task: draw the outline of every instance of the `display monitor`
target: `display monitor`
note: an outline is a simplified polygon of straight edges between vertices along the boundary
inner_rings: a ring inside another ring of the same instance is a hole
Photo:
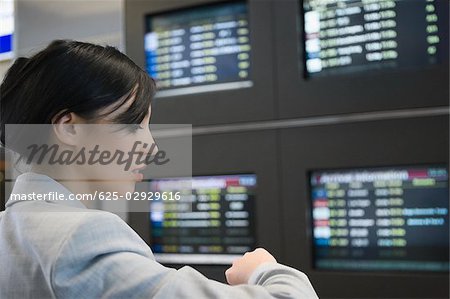
[[[448,62],[449,6],[449,0],[369,0],[303,0],[305,71],[307,77],[315,77],[336,74],[342,74],[379,69],[418,68]]]
[[[146,58],[146,69],[151,76],[156,79],[159,91],[156,95],[160,97],[239,88],[252,86],[251,75],[250,51],[251,47],[248,20],[247,3],[239,1],[199,6],[146,16],[145,52]]]
[[[313,252],[313,268],[322,270],[405,271],[449,271],[449,203],[448,166],[444,165],[404,166],[379,168],[323,170],[311,172],[310,179]]]
[[[0,0],[0,61],[4,60],[8,60],[13,58],[13,43],[14,21],[14,5],[13,0]]]
[[[150,243],[156,259],[161,263],[174,264],[230,264],[244,253],[254,249],[256,241],[255,232],[255,218],[254,205],[256,189],[256,176],[252,174],[241,174],[237,175],[197,176],[190,178],[175,178],[155,179],[150,182],[150,191],[156,194],[166,194],[166,198],[170,198],[173,200],[155,200],[150,203],[150,214],[151,234]]]

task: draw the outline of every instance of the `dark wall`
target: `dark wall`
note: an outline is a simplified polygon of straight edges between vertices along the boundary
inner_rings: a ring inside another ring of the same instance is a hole
[[[449,91],[448,86],[449,79],[448,58],[445,63],[430,65],[424,68],[395,69],[379,69],[363,72],[310,79],[306,78],[303,60],[303,24],[301,0],[248,0],[251,49],[252,78],[254,85],[250,88],[167,97],[154,99],[154,123],[192,123],[194,126],[280,119],[402,109],[448,106]],[[134,0],[126,2],[126,50],[128,55],[142,67],[145,67],[144,43],[145,25],[145,16],[166,11],[221,1],[213,0],[164,1],[158,0]],[[447,19],[440,31],[442,35],[441,43],[448,43],[448,15],[442,13]],[[448,6],[447,0],[435,0],[439,2]],[[425,0],[409,0],[416,3]]]
[[[329,126],[287,129],[281,131],[280,136],[281,175],[280,182],[282,193],[283,219],[285,238],[285,263],[309,272],[309,276],[321,297],[346,298],[383,298],[390,297],[417,298],[448,298],[448,274],[411,273],[395,274],[391,273],[335,272],[313,269],[312,262],[313,258],[312,249],[309,205],[308,170],[323,169],[421,164],[448,164],[449,136],[448,123],[450,119],[446,116],[442,117],[416,118],[400,120],[379,121]]]
[[[273,119],[276,117],[275,112],[274,93],[275,73],[273,39],[273,32],[272,3],[268,1],[251,0],[249,4],[250,37],[252,50],[251,58],[253,86],[249,88],[170,97],[156,98],[153,103],[154,115],[151,120],[155,123],[191,123],[195,125],[201,125]],[[144,44],[145,24],[144,20],[146,15],[206,3],[221,2],[216,0],[208,1],[203,0],[159,1],[134,0],[125,2],[126,24],[126,44],[127,54],[142,67],[144,67]],[[252,28],[259,28],[253,31]]]
[[[277,67],[277,95],[280,118],[285,118],[373,111],[380,111],[409,108],[444,106],[448,105],[449,92],[448,85],[449,80],[448,53],[446,63],[440,65],[436,64],[426,68],[412,68],[407,70],[383,69],[319,78],[306,79],[304,65],[302,61],[304,52],[302,40],[304,38],[302,32],[303,23],[301,1],[293,0],[286,0],[274,2],[275,40]],[[448,43],[448,13],[445,27],[439,29],[447,37],[441,40],[443,44]],[[411,3],[418,2],[423,0],[410,0]],[[443,4],[447,0],[437,0]],[[413,28],[410,34],[414,34]]]
[[[193,175],[245,173],[256,173],[258,177],[256,211],[258,228],[257,235],[258,243],[272,251],[279,261],[295,267],[307,273],[322,298],[449,298],[449,274],[334,272],[313,270],[310,234],[307,173],[312,169],[390,166],[430,163],[449,163],[448,62],[421,69],[389,70],[305,80],[301,59],[303,52],[301,44],[302,35],[301,0],[249,0],[253,76],[254,86],[246,89],[155,99],[153,105],[153,121],[157,123],[192,123],[194,127],[193,148]],[[126,1],[126,53],[139,64],[144,67],[144,18],[146,14],[218,1],[199,0],[179,1]],[[131,213],[129,222],[148,243],[150,233],[147,213]],[[225,267],[212,267],[202,266],[197,268],[210,277],[223,281]]]

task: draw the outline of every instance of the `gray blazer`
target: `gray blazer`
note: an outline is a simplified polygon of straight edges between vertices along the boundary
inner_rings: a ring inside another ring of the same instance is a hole
[[[239,299],[252,298],[318,298],[305,274],[292,268],[279,264],[264,263],[254,271],[247,285],[231,286],[208,279],[192,268],[186,266],[178,270],[165,267],[156,262],[149,247],[127,224],[114,214],[102,211],[86,209],[82,203],[75,201],[14,201],[10,198],[6,205],[6,210],[0,213],[0,299],[19,298],[77,298],[227,298]],[[47,176],[33,173],[20,175],[13,189],[14,194],[44,193],[52,191],[67,195],[71,193],[65,187]]]

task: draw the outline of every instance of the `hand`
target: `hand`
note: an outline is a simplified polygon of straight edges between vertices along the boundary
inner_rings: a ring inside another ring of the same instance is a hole
[[[275,259],[269,252],[262,248],[258,248],[253,251],[245,253],[242,257],[234,261],[231,267],[226,270],[225,274],[227,281],[230,285],[244,284],[248,283],[249,278],[255,269],[260,265],[267,262],[272,263],[278,263]]]

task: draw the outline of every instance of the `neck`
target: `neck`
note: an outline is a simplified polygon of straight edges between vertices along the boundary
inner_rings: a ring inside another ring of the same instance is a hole
[[[95,191],[90,181],[81,179],[83,177],[74,167],[64,167],[64,170],[54,166],[45,168],[41,166],[35,166],[32,168],[32,172],[46,175],[53,179],[62,185],[72,193],[81,195],[88,194],[94,195]],[[96,201],[92,200],[81,200],[79,201],[88,208],[97,208]]]

